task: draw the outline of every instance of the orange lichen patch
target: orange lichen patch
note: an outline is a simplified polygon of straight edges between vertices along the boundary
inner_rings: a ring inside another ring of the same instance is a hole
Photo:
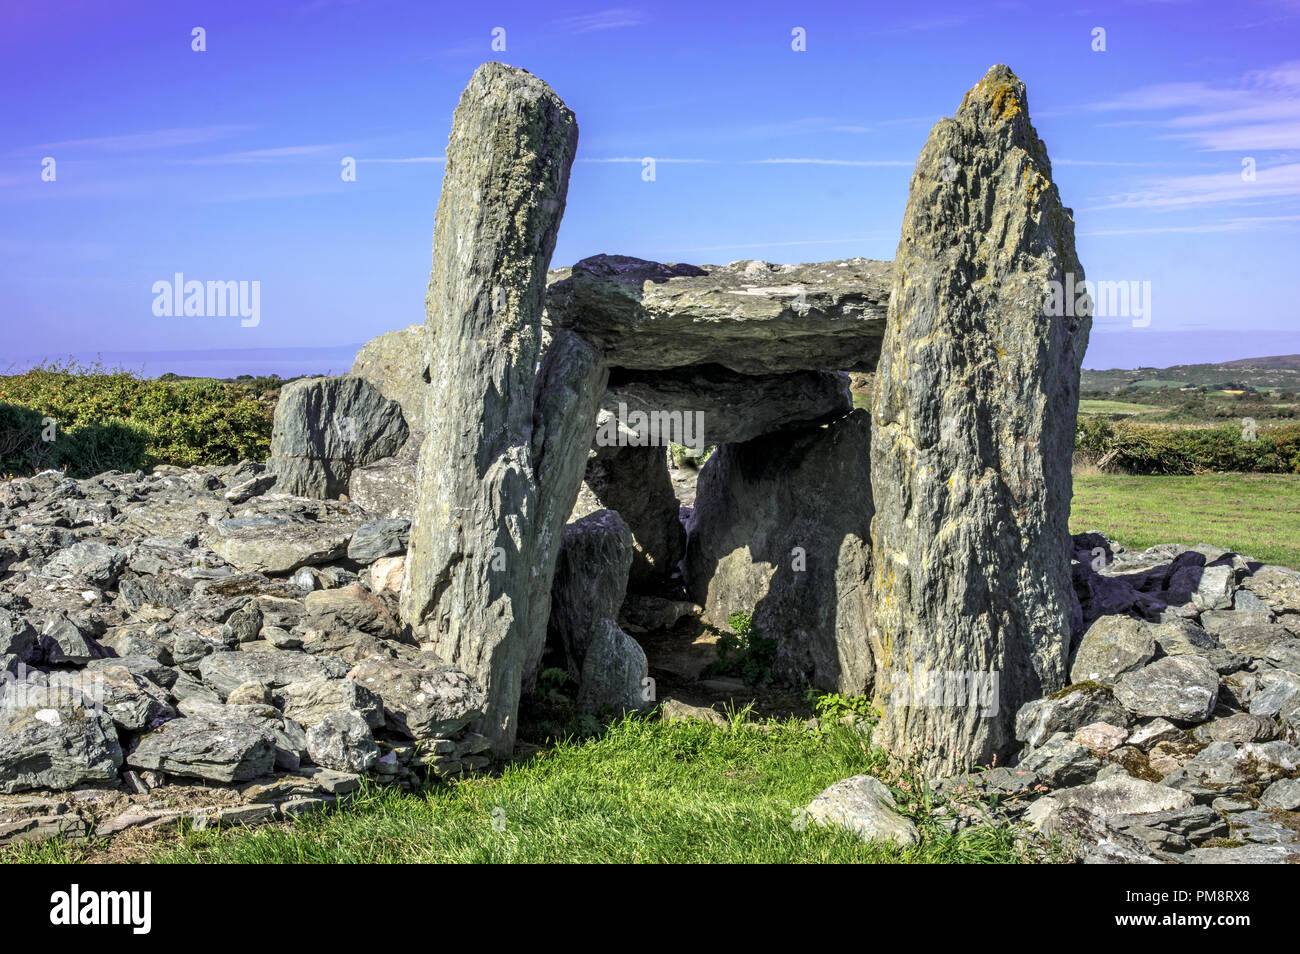
[[[1005,122],[1021,112],[1023,108],[1018,92],[1014,86],[1000,77],[993,79],[986,77],[965,94],[960,108],[964,110],[974,97],[988,102],[993,112],[1001,122]]]

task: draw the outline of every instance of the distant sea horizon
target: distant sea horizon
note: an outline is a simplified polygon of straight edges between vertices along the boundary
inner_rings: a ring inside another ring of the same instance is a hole
[[[39,364],[71,359],[83,365],[97,363],[113,369],[121,368],[152,378],[168,373],[191,377],[235,378],[241,375],[295,377],[306,375],[336,375],[349,373],[361,343],[315,347],[246,348],[155,351],[77,351],[39,355],[7,356],[0,353],[0,374],[19,373]],[[1153,331],[1147,328],[1094,328],[1083,364],[1089,370],[1128,369],[1143,367],[1162,368],[1175,365],[1220,363],[1225,361],[1300,353],[1300,331],[1276,330],[1211,330]]]
[[[235,378],[241,375],[295,377],[306,375],[341,375],[349,372],[362,343],[316,347],[248,348],[153,351],[74,351],[70,353],[22,356],[0,363],[0,373],[18,373],[40,364],[71,359],[82,365],[98,363],[112,369],[122,369],[135,372],[144,377],[155,378],[168,373],[189,377]]]

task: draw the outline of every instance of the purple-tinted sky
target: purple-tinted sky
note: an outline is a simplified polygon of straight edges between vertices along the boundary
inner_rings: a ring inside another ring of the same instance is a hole
[[[378,0],[83,2],[7,3],[0,15],[0,66],[8,93],[0,102],[0,298],[6,339],[0,362],[77,353],[348,346],[422,318],[431,233],[451,112],[474,67],[490,58],[525,67],[548,81],[577,113],[582,135],[554,265],[604,251],[701,264],[753,257],[786,262],[894,255],[911,168],[929,129],[994,62],[1007,62],[1028,85],[1031,114],[1050,151],[1062,197],[1076,212],[1080,256],[1091,279],[1151,283],[1151,324],[1135,328],[1130,317],[1099,320],[1087,367],[1154,365],[1300,351],[1294,292],[1300,208],[1300,0],[1073,4],[661,3],[443,3]],[[179,272],[188,279],[261,282],[260,323],[246,328],[238,318],[157,318],[152,287]],[[344,157],[357,159],[355,183],[340,177]],[[646,156],[658,160],[654,182],[641,178]],[[206,51],[192,50],[194,27],[205,30]],[[806,33],[806,51],[792,50],[793,29]],[[504,28],[505,51],[491,49],[496,27]],[[54,159],[55,181],[41,179],[46,157]],[[1105,52],[1093,50],[1097,27],[1105,30]]]

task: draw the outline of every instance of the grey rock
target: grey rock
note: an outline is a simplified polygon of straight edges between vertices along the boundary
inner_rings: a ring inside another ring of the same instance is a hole
[[[409,430],[398,403],[388,400],[364,378],[349,375],[336,377],[300,379],[282,387],[276,407],[267,472],[277,476],[277,492],[315,498],[335,498],[346,492],[352,469],[395,454],[407,440]]]
[[[347,551],[348,558],[358,564],[367,565],[381,558],[405,552],[409,541],[410,520],[398,518],[388,518],[363,525],[356,530],[349,543]]]
[[[703,608],[689,601],[677,600],[642,594],[630,594],[625,599],[618,613],[619,621],[627,627],[633,627],[635,631],[644,631],[648,632],[673,628],[682,618],[699,616]]]
[[[1269,741],[1277,737],[1279,729],[1277,723],[1271,718],[1243,713],[1236,713],[1215,719],[1192,730],[1193,737],[1204,742],[1225,742],[1240,743]]]
[[[1263,793],[1260,799],[1260,808],[1292,812],[1300,811],[1300,779],[1290,778],[1285,778],[1272,783]]]
[[[1103,816],[1080,807],[1061,806],[1043,816],[1039,823],[1040,830],[1046,835],[1057,840],[1061,850],[1072,860],[1089,864],[1157,864],[1166,860],[1151,845],[1139,838],[1111,827]],[[1042,799],[1031,806],[1031,812],[1047,804],[1051,799]]]
[[[1263,717],[1277,717],[1287,704],[1300,696],[1300,675],[1286,670],[1269,670],[1258,674],[1258,689],[1249,702],[1249,710],[1251,715]]]
[[[245,781],[270,773],[275,765],[274,735],[264,726],[256,726],[234,719],[199,718],[187,717],[172,720],[143,735],[126,759],[127,764],[135,768],[165,772],[169,774],[221,782]]]
[[[709,707],[691,705],[676,699],[670,699],[663,700],[661,708],[661,717],[665,722],[692,721],[702,722],[721,727],[727,725],[727,719],[723,714]]]
[[[1143,751],[1148,751],[1160,743],[1173,741],[1183,738],[1184,734],[1182,730],[1165,719],[1157,717],[1143,722],[1134,728],[1128,738],[1127,743]]]
[[[399,404],[408,426],[415,432],[425,432],[428,428],[425,403],[427,385],[422,375],[428,364],[423,324],[413,324],[404,328],[392,331],[370,340],[358,351],[351,369],[351,374],[365,379],[382,393],[383,397]]]
[[[401,627],[385,600],[358,584],[354,583],[337,589],[315,591],[307,595],[304,601],[307,625],[317,630],[330,631],[357,631],[385,639],[400,639],[402,635]]]
[[[307,744],[309,755],[315,764],[335,771],[364,774],[374,766],[380,754],[369,725],[361,713],[349,710],[329,713],[307,730]]]
[[[1249,626],[1266,626],[1272,622],[1273,614],[1267,608],[1256,610],[1229,609],[1217,610],[1210,610],[1200,613],[1200,625],[1212,636],[1221,637],[1225,634]]]
[[[547,298],[547,318],[554,327],[574,330],[600,346],[612,366],[650,370],[716,363],[737,372],[755,374],[827,369],[872,371],[879,353],[889,292],[890,263],[859,259],[794,266],[751,261],[722,266],[667,265],[620,255],[599,255],[577,262],[569,276],[551,284]]]
[[[577,678],[582,674],[587,645],[593,636],[597,620],[614,618],[623,602],[633,555],[633,534],[623,519],[612,510],[598,510],[566,526],[552,584],[550,616],[548,624],[548,642],[562,649],[571,675]]]
[[[171,703],[167,692],[150,680],[122,666],[106,666],[97,670],[89,684],[94,687],[97,702],[102,705],[117,726],[124,731],[132,732],[151,728],[177,716],[177,711]],[[88,685],[88,680],[83,677],[75,680],[72,685]],[[62,674],[66,679],[69,674]]]
[[[612,372],[598,421],[597,436],[616,429],[623,441],[645,440],[645,433],[635,430],[636,414],[660,415],[658,430],[683,434],[675,443],[684,444],[687,429],[696,440],[693,450],[701,451],[708,445],[744,442],[781,429],[828,422],[849,412],[853,407],[847,375],[823,371],[805,371],[774,375],[739,374],[719,365],[697,365],[666,371],[638,371],[619,368]],[[698,433],[692,425],[697,419],[703,424]]]
[[[273,473],[261,473],[231,487],[224,495],[225,499],[233,504],[241,504],[268,491],[275,486],[279,477]]]
[[[1256,569],[1243,578],[1241,585],[1275,614],[1300,614],[1300,572],[1280,566],[1264,565]]]
[[[744,443],[723,445],[710,457],[700,474],[695,505],[688,525],[687,568],[691,595],[705,608],[705,617],[719,627],[733,611],[751,614],[754,635],[776,641],[773,675],[782,680],[849,694],[863,694],[871,683],[874,669],[869,627],[871,615],[870,579],[872,500],[870,461],[871,419],[866,410],[857,410],[829,425],[782,432]]]
[[[552,439],[568,427],[589,435],[607,372],[584,357],[582,342],[551,343],[534,400],[546,271],[563,209],[578,132],[574,116],[547,85],[524,71],[490,62],[476,70],[455,112],[434,231],[433,267],[426,303],[428,435],[422,448],[407,578],[402,595],[402,616],[434,650],[469,673],[486,691],[486,731],[503,755],[512,751],[519,695],[525,675],[544,648],[550,577],[566,513],[550,519],[557,500],[570,510],[579,488],[581,459],[587,441],[579,439],[577,448]],[[550,400],[573,413],[550,414]],[[555,478],[546,490],[543,467]],[[535,590],[542,605],[529,605]]]
[[[1043,824],[1052,813],[1064,808],[1079,808],[1104,818],[1187,809],[1194,804],[1193,795],[1166,786],[1117,773],[1087,784],[1059,790],[1034,802],[1025,817],[1026,821],[1042,830]]]
[[[1234,610],[1251,611],[1268,611],[1268,605],[1253,593],[1246,589],[1238,589],[1234,595],[1233,606]]]
[[[1212,838],[1228,836],[1230,826],[1213,808],[1203,805],[1193,805],[1183,808],[1144,813],[1107,816],[1107,823],[1117,830],[1141,839],[1154,849],[1176,853],[1184,852]]]
[[[1203,659],[1191,656],[1163,657],[1141,669],[1121,676],[1114,688],[1116,699],[1127,709],[1140,717],[1163,717],[1175,722],[1196,723],[1206,721],[1213,712],[1217,701],[1219,676],[1215,668]]]
[[[1219,645],[1216,639],[1195,623],[1186,619],[1177,619],[1148,624],[1162,656],[1203,656],[1209,659]]]
[[[428,663],[424,665],[376,654],[359,661],[346,675],[380,698],[387,728],[413,739],[452,735],[483,715],[484,693],[464,672],[451,665]]]
[[[354,468],[350,477],[348,493],[350,501],[361,507],[366,513],[387,518],[412,518],[416,507],[417,494],[416,481],[420,448],[423,443],[423,435],[414,435],[398,454],[362,467]]]
[[[1096,620],[1085,633],[1075,655],[1070,672],[1071,682],[1097,681],[1102,684],[1113,686],[1120,675],[1141,668],[1154,659],[1156,652],[1156,642],[1148,623],[1129,616],[1105,616]]]
[[[328,501],[308,501],[301,498],[272,495],[257,498],[235,517],[218,520],[210,544],[216,553],[241,571],[271,574],[289,574],[303,566],[328,563],[344,556],[352,534],[365,520],[362,510],[354,505]]]
[[[263,616],[258,601],[251,599],[229,616],[224,624],[225,632],[237,642],[249,642],[258,638],[263,624]]]
[[[1234,814],[1230,820],[1231,834],[1234,839],[1251,843],[1267,845],[1283,845],[1295,847],[1300,846],[1296,830],[1283,813],[1274,811],[1248,811]]]
[[[271,688],[268,684],[255,680],[251,680],[241,684],[227,695],[226,703],[231,706],[240,705],[251,705],[272,706],[274,702]]]
[[[116,581],[127,564],[126,554],[118,548],[94,541],[83,541],[57,552],[41,570],[40,575],[49,578],[82,580],[102,588],[110,588]]]
[[[886,841],[905,848],[916,843],[921,839],[915,824],[898,813],[895,799],[886,786],[877,779],[868,775],[858,775],[835,783],[824,790],[806,807],[806,815],[820,825],[841,827],[851,832],[864,842]]]
[[[51,615],[40,632],[39,640],[41,656],[49,665],[82,665],[104,654],[95,640],[89,637],[62,612]]]
[[[1185,858],[1186,863],[1219,865],[1228,864],[1283,864],[1300,862],[1300,846],[1246,844],[1234,847],[1201,847],[1188,852]]]
[[[31,789],[67,790],[88,783],[105,782],[114,779],[122,763],[122,755],[116,730],[109,715],[86,700],[63,700],[64,704],[51,707],[42,703],[26,704],[12,697],[14,686],[3,687],[5,696],[0,701],[0,793],[8,794]]]
[[[290,651],[273,651],[269,652],[217,652],[204,657],[199,663],[198,670],[202,681],[225,697],[244,683],[256,681],[277,689],[299,682],[322,678],[342,676],[346,667],[340,660]]]
[[[1020,760],[1017,766],[1020,770],[1034,773],[1042,784],[1055,788],[1069,787],[1085,784],[1095,779],[1103,764],[1088,748],[1063,733],[1058,733]]]
[[[34,663],[39,657],[39,641],[37,631],[23,615],[0,609],[0,655],[11,655],[25,663]]]
[[[654,703],[647,693],[648,664],[644,651],[634,639],[622,631],[612,619],[602,619],[595,624],[585,653],[577,704],[578,710],[586,712],[597,712],[605,708],[611,708],[618,712],[646,708]]]
[[[1097,684],[1083,684],[1070,687],[1052,696],[1026,703],[1017,714],[1015,724],[1015,737],[1032,748],[1042,744],[1057,733],[1062,732],[1072,736],[1080,728],[1098,721],[1123,727],[1127,726],[1129,719],[1123,707],[1118,703],[1110,689]]]
[[[959,707],[888,707],[874,737],[886,750],[923,750],[926,774],[947,774],[1011,754],[1015,714],[1028,702],[1065,686],[1074,611],[1068,526],[1080,363],[1087,344],[1090,316],[1046,315],[1052,304],[1049,289],[1084,280],[1074,247],[1072,216],[1060,201],[1045,148],[1030,123],[1024,85],[1007,67],[998,64],[966,96],[954,119],[942,119],[932,130],[914,172],[894,269],[887,329],[875,378],[870,468],[874,506],[872,580],[876,665],[883,670],[981,672],[998,659],[1000,707],[995,718],[972,718]]]
[[[336,679],[321,678],[290,684],[281,691],[283,713],[309,729],[332,712],[358,711],[373,730],[384,726],[383,705],[378,695],[350,678]]]

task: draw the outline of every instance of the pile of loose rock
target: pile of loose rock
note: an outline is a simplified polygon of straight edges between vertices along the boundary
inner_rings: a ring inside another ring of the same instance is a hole
[[[80,481],[49,471],[0,486],[0,842],[61,831],[102,833],[167,822],[185,813],[198,820],[250,820],[301,813],[354,789],[363,774],[406,787],[484,767],[489,741],[466,728],[481,715],[483,692],[465,673],[416,644],[394,614],[410,523],[369,514],[357,504],[274,493],[276,478],[258,463],[226,467],[156,468],[152,474],[111,472]]]
[[[1162,545],[1134,553],[1091,532],[1075,536],[1074,582],[1089,625],[1072,653],[1071,686],[1022,706],[1015,718],[1016,738],[1025,745],[1015,765],[934,780],[935,817],[951,830],[987,823],[1023,822],[1032,842],[1088,862],[1300,863],[1300,573],[1209,546]],[[891,794],[877,781],[862,775],[833,785],[808,807],[810,817],[854,829],[864,838],[888,838],[907,845],[917,840],[916,826],[898,814]]]

